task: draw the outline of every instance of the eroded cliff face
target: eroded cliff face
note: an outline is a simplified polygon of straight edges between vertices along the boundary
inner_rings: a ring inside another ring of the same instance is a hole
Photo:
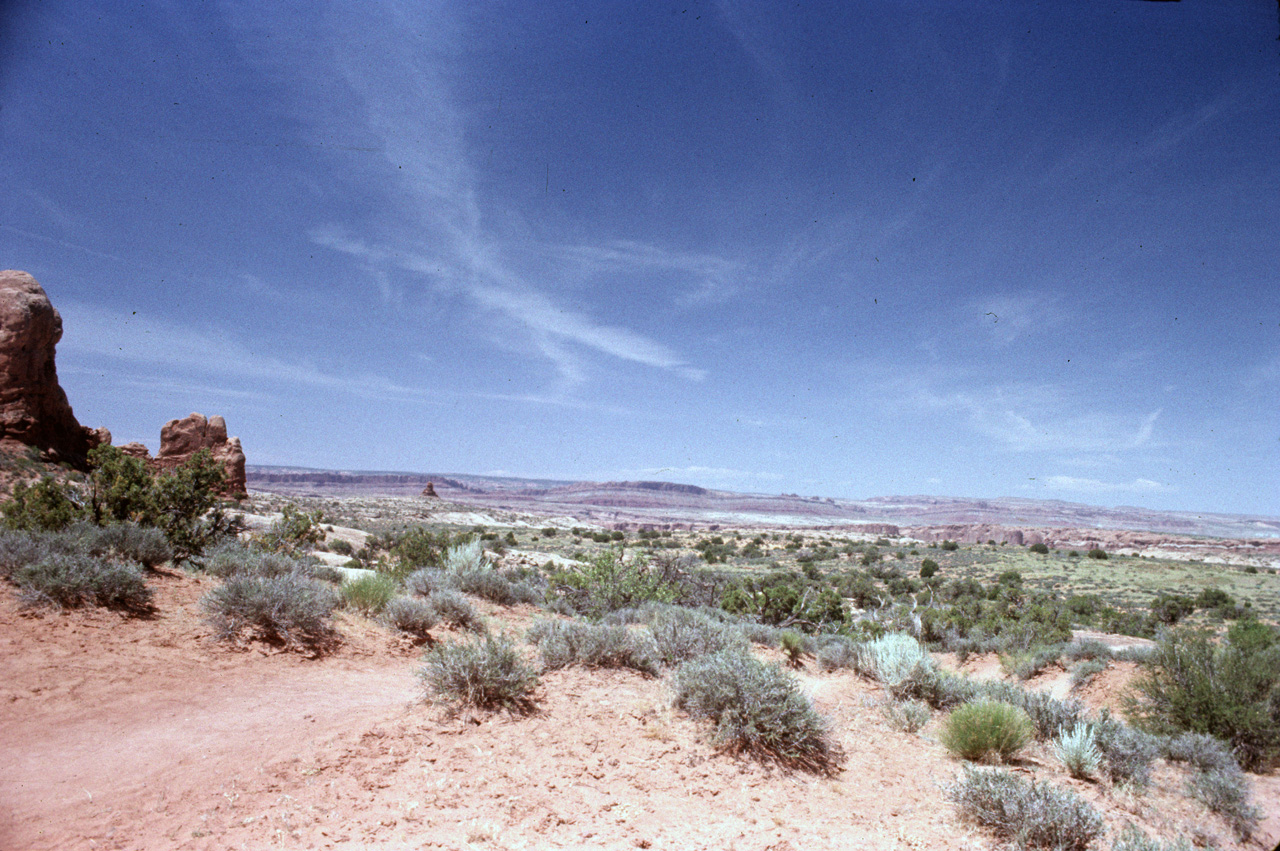
[[[0,445],[37,447],[47,461],[67,463],[83,470],[87,465],[86,453],[99,443],[110,443],[110,434],[104,429],[90,429],[80,425],[58,381],[55,363],[55,349],[62,336],[62,319],[40,284],[28,273],[15,270],[0,271]]]

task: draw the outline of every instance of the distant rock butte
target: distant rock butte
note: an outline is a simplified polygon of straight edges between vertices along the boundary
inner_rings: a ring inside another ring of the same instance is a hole
[[[193,413],[184,418],[171,420],[162,427],[160,449],[156,457],[151,457],[147,448],[141,443],[127,443],[118,448],[126,454],[143,460],[154,470],[171,470],[180,466],[202,449],[207,449],[215,461],[223,465],[226,478],[225,493],[233,495],[246,493],[246,458],[238,438],[228,438],[225,420],[220,416],[208,418],[199,413]]]
[[[28,273],[15,270],[0,271],[0,444],[37,447],[48,461],[67,463],[79,469],[87,469],[87,452],[95,446],[112,441],[106,428],[90,429],[80,425],[56,376],[55,349],[63,334],[61,317],[38,282]]]
[[[247,488],[245,467],[246,459],[239,438],[229,437],[223,416],[214,416],[208,419],[201,413],[193,413],[182,419],[171,420],[162,427],[160,449],[154,460],[155,466],[162,470],[172,469],[185,463],[200,450],[207,449],[215,460],[223,464],[227,478],[226,491],[232,494],[245,493]]]

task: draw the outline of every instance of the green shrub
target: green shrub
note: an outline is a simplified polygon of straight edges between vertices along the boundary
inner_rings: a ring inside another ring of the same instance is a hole
[[[938,564],[934,560],[926,558],[922,561],[919,573],[920,577],[924,579],[931,578],[937,574],[939,568]]]
[[[1037,554],[1046,555],[1049,553],[1049,549],[1047,545],[1043,543],[1036,543],[1029,546],[1030,552]]]
[[[52,605],[71,608],[92,605],[141,613],[150,611],[152,595],[139,568],[133,565],[99,559],[83,554],[53,552],[37,561],[23,565],[13,571],[11,578],[20,590],[20,600],[24,606]]]
[[[321,525],[323,513],[319,510],[308,512],[300,510],[291,505],[284,505],[281,517],[273,521],[267,531],[259,539],[258,544],[266,550],[291,555],[311,549],[325,539],[325,533]]]
[[[21,530],[2,529],[0,533],[0,577],[7,579],[19,568],[36,562],[53,552],[44,536]]]
[[[55,531],[65,528],[85,514],[79,494],[72,486],[51,476],[44,476],[32,486],[20,481],[13,487],[11,499],[0,507],[4,517],[4,523],[8,528],[35,531]]]
[[[806,642],[801,634],[791,630],[785,630],[780,634],[779,643],[781,648],[787,659],[788,665],[792,667],[800,667],[803,663],[803,657],[807,655]]]
[[[1092,777],[1101,769],[1102,756],[1096,744],[1093,728],[1082,721],[1069,731],[1065,731],[1058,736],[1053,748],[1054,754],[1074,778],[1085,779]]]
[[[551,620],[535,623],[528,633],[528,639],[539,646],[544,666],[549,670],[574,665],[590,668],[628,668],[654,677],[661,671],[656,645],[651,635],[644,631],[637,633],[620,626]]]
[[[1089,550],[1087,554],[1086,554],[1088,558],[1099,560],[1104,560],[1108,559],[1108,553],[1104,550],[1096,547]]]
[[[1219,768],[1195,773],[1189,781],[1188,790],[1191,795],[1224,817],[1241,842],[1248,841],[1257,827],[1262,815],[1261,811],[1250,803],[1248,779],[1238,767],[1232,766],[1228,768]]]
[[[485,632],[486,627],[478,612],[466,597],[456,591],[442,590],[432,593],[426,597],[426,602],[434,611],[438,620],[446,623],[453,627],[480,633]]]
[[[966,817],[1025,848],[1041,848],[1056,851],[1086,851],[1104,832],[1104,821],[1094,808],[1071,791],[1043,783],[1028,782],[1005,770],[978,769],[966,765],[960,780],[946,789],[947,796]]]
[[[927,703],[915,700],[892,700],[885,703],[884,712],[886,718],[892,726],[904,732],[911,733],[917,732],[930,720],[932,713]]]
[[[143,460],[127,455],[118,448],[108,444],[98,446],[88,452],[88,459],[91,471],[89,478],[89,514],[94,523],[100,525],[127,522],[146,522],[151,518],[153,477]]]
[[[1239,763],[1246,770],[1263,770],[1275,760],[1280,747],[1280,644],[1270,627],[1243,621],[1232,626],[1221,644],[1203,630],[1174,629],[1163,634],[1144,666],[1144,672],[1135,680],[1136,696],[1126,707],[1138,725],[1157,733],[1174,734],[1185,731],[1210,734],[1229,742]]]
[[[236,576],[276,577],[294,574],[306,578],[320,578],[315,574],[318,566],[315,562],[275,552],[267,552],[246,546],[233,538],[218,544],[209,550],[204,560],[205,573],[221,578]]]
[[[1008,760],[1031,741],[1033,727],[1025,711],[1011,704],[985,700],[965,704],[951,711],[939,740],[953,753],[967,760],[980,760],[996,757]]]
[[[275,576],[234,575],[206,594],[201,604],[220,639],[233,639],[248,629],[257,637],[271,643],[317,651],[327,648],[335,639],[329,620],[339,601],[337,593],[328,584],[293,573]]]
[[[382,616],[385,622],[396,629],[419,638],[424,638],[438,622],[438,615],[434,607],[420,598],[399,596],[391,600],[382,610]]]
[[[347,540],[340,538],[336,538],[328,543],[328,547],[329,551],[340,555],[353,556],[355,552],[353,545]]]
[[[756,623],[751,621],[743,621],[737,627],[747,641],[753,644],[769,648],[779,647],[782,630],[770,625]]]
[[[344,606],[368,616],[379,614],[396,595],[398,585],[392,577],[382,574],[373,574],[359,577],[344,583],[339,590]]]
[[[518,712],[531,712],[535,705],[532,694],[538,683],[538,674],[525,663],[515,646],[505,637],[486,635],[463,642],[440,645],[428,651],[419,674],[430,697],[455,709],[470,707],[487,710],[505,709]]]
[[[941,544],[941,549],[944,551],[955,551],[959,549],[959,545],[956,541],[944,540]]]
[[[1047,692],[1027,690],[1010,684],[992,682],[983,684],[985,692],[994,699],[1004,700],[1020,707],[1027,713],[1033,723],[1036,739],[1043,741],[1055,738],[1065,731],[1071,729],[1080,721],[1085,707],[1077,700],[1060,701]]]
[[[676,588],[664,580],[657,571],[650,570],[648,563],[635,558],[626,560],[621,549],[611,549],[597,555],[584,564],[559,571],[553,576],[553,594],[579,614],[598,618],[614,610],[638,605],[647,601],[672,602],[676,596]]]
[[[742,649],[730,649],[689,661],[677,668],[672,677],[675,705],[696,718],[708,718],[715,724],[714,741],[718,747],[733,753],[747,753],[792,767],[819,772],[832,772],[838,765],[840,754],[828,735],[827,725],[814,709],[794,679],[776,666],[764,664]]]

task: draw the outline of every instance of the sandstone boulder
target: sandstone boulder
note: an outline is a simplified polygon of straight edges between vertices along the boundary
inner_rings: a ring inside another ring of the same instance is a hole
[[[421,493],[421,496],[431,498],[436,498],[438,495],[435,490],[433,482],[428,481],[425,487]]]
[[[19,444],[40,448],[47,460],[68,463],[83,470],[87,465],[86,454],[94,446],[111,441],[106,429],[92,430],[79,425],[57,378],[55,363],[55,348],[62,335],[62,320],[43,289],[29,273],[15,270],[0,271],[0,443]]]
[[[201,413],[193,413],[182,419],[171,420],[162,427],[160,449],[152,463],[160,470],[172,469],[181,465],[202,449],[208,449],[215,460],[223,464],[227,479],[226,492],[230,494],[246,493],[245,455],[238,438],[228,438],[226,423],[222,416],[207,418]]]

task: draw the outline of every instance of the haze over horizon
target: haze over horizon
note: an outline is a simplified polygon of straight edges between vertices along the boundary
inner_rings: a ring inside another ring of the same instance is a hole
[[[52,0],[6,4],[0,19],[0,176],[8,202],[0,216],[0,266],[32,272],[64,317],[58,374],[80,421],[155,447],[162,423],[193,411],[223,415],[252,463],[337,469],[451,471],[569,480],[668,480],[727,490],[856,498],[895,494],[1032,498],[1159,509],[1280,516],[1280,65],[1275,4],[1260,1],[774,5],[730,0],[674,4],[156,3],[138,7]]]

